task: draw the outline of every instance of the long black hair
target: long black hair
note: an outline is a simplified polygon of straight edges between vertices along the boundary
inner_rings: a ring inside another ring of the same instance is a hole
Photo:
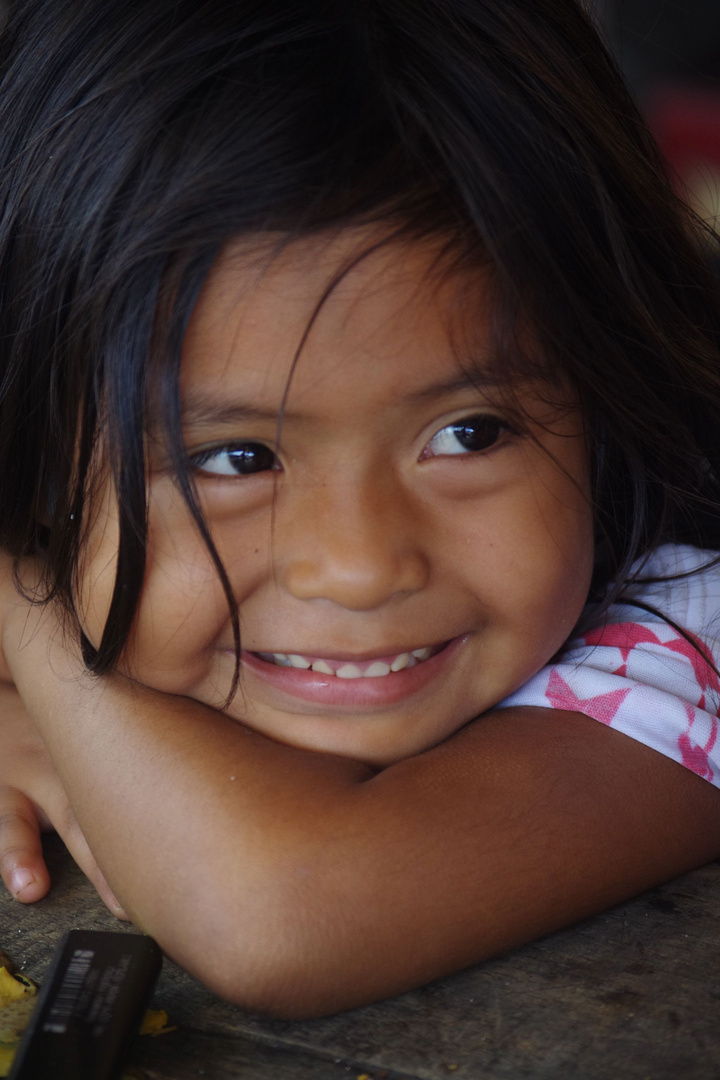
[[[497,297],[494,326],[498,371],[509,379],[524,365],[518,327],[530,327],[537,352],[581,400],[590,448],[599,550],[596,587],[624,585],[634,561],[665,539],[680,538],[720,550],[719,297],[700,229],[670,187],[651,139],[593,26],[573,0],[95,0],[15,0],[0,43],[0,543],[17,557],[39,556],[45,568],[45,598],[57,598],[72,610],[98,452],[112,471],[120,510],[117,582],[100,646],[85,645],[87,665],[99,674],[113,668],[123,651],[142,590],[147,529],[145,437],[149,405],[160,412],[182,491],[216,562],[239,633],[232,591],[199,511],[182,448],[177,368],[184,331],[207,272],[225,243],[240,235],[271,233],[293,238],[365,222],[386,222],[392,234],[445,236],[465,260],[492,264]]]

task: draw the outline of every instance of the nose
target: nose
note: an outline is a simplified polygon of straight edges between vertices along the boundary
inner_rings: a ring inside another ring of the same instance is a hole
[[[364,484],[317,484],[296,493],[279,507],[276,522],[276,569],[286,590],[295,598],[303,600],[324,599],[349,610],[370,611],[399,596],[417,592],[426,585],[430,570],[430,561],[421,541],[422,535],[417,511],[399,485],[368,479]]]

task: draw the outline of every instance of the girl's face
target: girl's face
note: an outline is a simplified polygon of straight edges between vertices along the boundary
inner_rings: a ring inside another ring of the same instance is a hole
[[[283,742],[385,765],[430,747],[505,697],[547,662],[570,633],[587,597],[593,560],[592,524],[582,422],[569,397],[561,410],[542,401],[561,392],[530,384],[515,389],[529,420],[519,428],[487,378],[467,379],[470,362],[481,372],[488,347],[485,281],[479,272],[451,275],[436,269],[437,251],[428,245],[388,244],[357,263],[321,305],[291,380],[278,440],[278,421],[293,358],[328,282],[341,265],[368,246],[368,235],[299,241],[265,264],[238,247],[220,257],[201,294],[184,343],[181,383],[186,449],[195,472],[199,502],[233,587],[239,611],[242,646],[241,690],[226,708],[235,662],[227,603],[208,553],[174,482],[160,438],[150,438],[151,458],[148,566],[144,590],[126,655],[125,670],[150,687],[196,698]],[[113,586],[117,533],[113,494],[107,490],[89,541],[80,601],[85,632],[99,642]]]

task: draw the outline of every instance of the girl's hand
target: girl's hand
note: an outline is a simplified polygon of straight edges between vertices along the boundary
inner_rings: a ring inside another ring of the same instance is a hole
[[[121,918],[125,916],[98,867],[70,806],[64,789],[38,732],[30,719],[14,686],[0,682],[0,875],[6,887],[15,898],[24,903],[32,903],[44,897],[50,886],[49,874],[42,854],[41,832],[56,829],[79,866],[94,885],[102,899],[112,913]]]

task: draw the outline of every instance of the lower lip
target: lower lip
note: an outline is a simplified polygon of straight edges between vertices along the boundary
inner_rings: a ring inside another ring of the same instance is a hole
[[[260,660],[254,653],[242,650],[242,664],[263,681],[290,696],[320,705],[344,706],[353,708],[391,705],[417,693],[445,672],[466,639],[464,635],[451,640],[449,644],[429,659],[409,668],[385,676],[353,679],[344,679],[308,670],[283,667]]]

